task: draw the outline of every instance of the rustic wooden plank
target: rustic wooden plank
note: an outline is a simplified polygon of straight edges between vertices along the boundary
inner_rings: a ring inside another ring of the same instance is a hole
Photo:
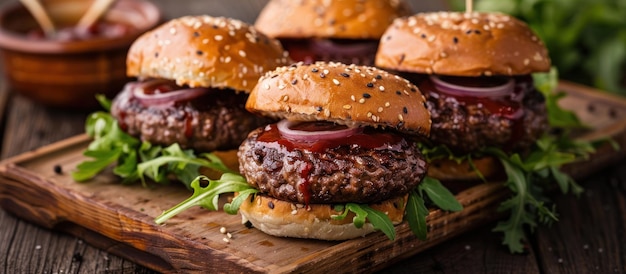
[[[542,259],[541,263],[544,273],[626,273],[626,163],[615,166],[609,166],[597,173],[583,184],[586,190],[579,198],[568,196],[560,196],[556,198],[557,207],[571,209],[561,211],[559,225],[550,227],[542,227],[536,232],[537,252]]]
[[[99,234],[111,240],[93,242],[118,243],[119,249],[113,248],[108,250],[116,253],[136,249],[140,251],[125,255],[146,266],[163,271],[168,271],[172,268],[180,270],[210,270],[254,272],[310,272],[325,273],[340,268],[346,271],[368,272],[382,268],[402,258],[406,258],[496,218],[495,207],[507,194],[499,183],[482,184],[461,192],[456,197],[465,205],[465,211],[458,213],[446,213],[439,211],[432,211],[428,219],[430,228],[429,241],[422,243],[413,237],[406,223],[398,226],[398,239],[392,243],[379,233],[363,238],[339,243],[271,237],[256,230],[243,227],[238,216],[227,215],[222,212],[204,212],[198,207],[178,216],[163,226],[156,226],[152,219],[166,209],[189,196],[187,190],[179,186],[144,188],[139,185],[122,187],[112,174],[103,174],[90,183],[80,184],[72,181],[67,174],[54,174],[53,165],[61,164],[63,170],[68,171],[84,160],[81,153],[88,141],[84,136],[36,150],[13,159],[0,170],[4,176],[1,183],[0,201],[5,209],[19,213],[21,217],[45,227],[64,230],[79,235],[88,240],[97,238]],[[615,123],[619,124],[624,116],[618,113],[591,117],[597,126],[603,126],[598,130],[612,129]],[[219,227],[226,227],[236,237],[229,243],[223,242]],[[496,264],[509,260],[492,246],[486,245],[484,250],[501,255],[491,263]],[[523,264],[517,256],[509,261],[525,266],[524,271],[533,272],[538,268],[535,264]],[[578,170],[595,168],[587,162],[577,165]],[[481,257],[485,267],[494,268],[488,261],[496,257]],[[599,158],[591,161],[605,164],[614,158]],[[621,102],[613,99],[606,103],[612,105]],[[66,225],[68,220],[80,226]],[[579,97],[587,100],[585,95],[576,95],[571,98]],[[626,148],[626,140],[618,139]],[[200,255],[204,260],[193,260]],[[89,230],[94,231],[96,235],[85,232]],[[162,259],[154,261],[154,256]]]

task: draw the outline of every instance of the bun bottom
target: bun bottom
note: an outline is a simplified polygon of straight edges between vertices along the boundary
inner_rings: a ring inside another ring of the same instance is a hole
[[[335,220],[330,216],[342,214],[333,209],[334,205],[328,204],[311,204],[307,206],[300,204],[284,201],[261,194],[257,194],[243,202],[239,209],[243,222],[249,221],[256,228],[269,235],[284,237],[317,239],[324,240],[346,240],[361,237],[376,231],[368,221],[360,228],[355,227],[352,221],[354,215],[351,211],[343,220]],[[407,200],[407,195],[394,198],[375,204],[368,205],[378,211],[386,213],[394,225],[402,222]]]
[[[472,164],[467,161],[463,161],[459,163],[453,160],[445,159],[433,160],[429,165],[427,175],[442,181],[478,181],[482,180],[478,173],[482,174],[483,178],[489,178],[496,177],[503,169],[499,161],[493,157],[484,157],[480,158],[472,159]]]

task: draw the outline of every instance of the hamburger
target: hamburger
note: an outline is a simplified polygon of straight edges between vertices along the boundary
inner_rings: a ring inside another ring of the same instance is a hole
[[[250,94],[246,106],[247,111],[281,121],[253,130],[238,148],[240,172],[250,186],[259,192],[244,199],[238,210],[243,219],[267,234],[278,236],[330,240],[343,240],[366,235],[376,229],[369,221],[359,228],[353,224],[353,213],[348,214],[349,218],[337,218],[348,206],[364,205],[387,216],[394,225],[403,220],[408,193],[419,185],[426,173],[427,165],[414,140],[428,135],[430,128],[430,115],[424,104],[424,98],[418,89],[405,79],[373,67],[321,62],[306,65],[301,62],[291,66],[281,67],[264,75]]]
[[[185,16],[167,22],[138,38],[130,48],[127,57],[127,75],[137,77],[137,81],[129,83],[114,99],[111,108],[111,113],[117,120],[121,129],[131,135],[155,145],[179,144],[183,148],[204,152],[237,148],[250,131],[267,123],[267,119],[249,113],[244,107],[248,95],[261,75],[276,67],[290,64],[291,60],[279,42],[257,31],[251,26],[239,20],[221,17],[201,16]]]
[[[348,64],[352,63],[364,65],[372,65],[380,38],[387,27],[395,18],[411,14],[408,4],[403,0],[342,0],[336,1],[314,0],[299,1],[285,0],[270,0],[260,13],[255,23],[257,29],[271,37],[279,39],[295,61],[302,61],[306,63],[311,63],[315,61],[338,61]]]
[[[472,12],[435,12],[418,14],[395,20],[382,37],[375,61],[377,66],[397,72],[418,86],[426,98],[426,105],[431,114],[432,124],[429,147],[454,155],[431,160],[429,175],[444,181],[475,180],[499,176],[503,169],[497,159],[485,152],[488,148],[495,148],[508,154],[515,153],[525,154],[548,129],[547,111],[544,96],[535,88],[531,74],[550,71],[551,62],[545,45],[524,22],[505,14]]]
[[[420,88],[426,99],[426,106],[431,115],[432,124],[430,138],[419,144],[429,164],[428,176],[435,177],[454,192],[462,190],[487,180],[502,183],[510,192],[510,197],[499,205],[496,211],[509,213],[508,218],[499,222],[493,230],[504,233],[503,242],[512,253],[524,252],[525,228],[532,230],[540,223],[547,224],[558,220],[555,208],[546,193],[558,188],[564,193],[580,194],[583,190],[571,177],[560,170],[562,165],[586,158],[595,150],[590,143],[572,140],[563,126],[579,127],[580,123],[574,114],[558,108],[558,99],[550,88],[538,90],[533,80],[556,76],[551,70],[551,62],[545,45],[525,23],[511,16],[499,13],[471,12],[435,12],[418,14],[395,20],[382,37],[375,61],[377,66],[397,72]]]

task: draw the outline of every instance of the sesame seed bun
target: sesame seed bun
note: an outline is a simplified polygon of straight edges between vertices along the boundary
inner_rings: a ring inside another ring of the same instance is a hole
[[[463,76],[520,75],[548,71],[551,65],[547,49],[543,43],[524,22],[508,15],[497,13],[490,13],[436,12],[434,13],[421,13],[409,17],[396,19],[393,24],[389,27],[381,39],[375,62],[379,67],[401,71],[432,74]]]
[[[297,204],[258,194],[249,197],[253,199],[246,199],[239,208],[243,222],[250,221],[254,227],[270,235],[285,237],[306,238],[326,240],[345,240],[364,236],[375,231],[372,225],[368,222],[364,224],[362,228],[356,228],[352,221],[354,214],[350,212],[343,220],[335,220],[331,217],[342,213],[334,210],[333,205],[325,204],[312,204],[308,206]],[[380,203],[368,205],[374,209],[386,213],[394,225],[402,222],[408,195],[384,201]]]
[[[221,17],[199,16],[186,16],[169,21],[139,37],[130,48],[127,57],[127,75],[142,78],[158,78],[175,80],[179,86],[229,88],[248,93],[262,74],[268,70],[291,63],[280,43],[258,32],[251,26],[238,20]]]
[[[340,1],[318,0],[301,1],[287,0],[271,0],[260,13],[255,23],[255,27],[269,36],[279,38],[333,38],[356,39],[379,39],[389,24],[397,17],[409,15],[410,10],[405,0],[344,0]]]
[[[305,121],[329,121],[350,126],[367,126],[396,129],[405,133],[429,135],[431,122],[429,112],[424,104],[425,99],[417,87],[405,79],[385,71],[372,67],[321,62],[310,64],[300,63],[278,68],[265,74],[252,91],[246,104],[246,109],[251,112],[261,114],[269,117]]]

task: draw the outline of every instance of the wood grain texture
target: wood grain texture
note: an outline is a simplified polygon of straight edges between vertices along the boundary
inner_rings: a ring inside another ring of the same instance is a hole
[[[461,213],[447,213],[433,210],[429,216],[429,240],[423,243],[415,239],[405,223],[398,226],[398,239],[393,243],[380,233],[345,242],[328,242],[270,237],[254,229],[248,229],[241,225],[239,217],[217,212],[204,212],[198,207],[176,217],[163,226],[156,226],[152,219],[166,209],[188,197],[189,193],[184,189],[176,186],[146,189],[139,186],[121,186],[113,175],[105,174],[86,184],[74,183],[66,174],[54,174],[53,167],[58,164],[67,172],[84,159],[81,154],[89,139],[82,135],[20,155],[6,162],[0,170],[3,176],[0,182],[0,205],[7,210],[43,227],[66,231],[104,248],[113,253],[122,255],[150,268],[162,271],[203,271],[216,270],[230,272],[309,272],[326,273],[332,271],[369,272],[381,269],[461,234],[490,223],[496,218],[495,207],[507,194],[499,183],[482,184],[459,193],[457,197],[466,207]],[[615,110],[589,116],[585,119],[599,127],[595,132],[612,128],[623,120],[626,103],[609,97],[595,99],[605,110],[615,106]],[[472,269],[499,269],[507,260],[506,256],[474,253],[465,253],[481,259],[483,264]],[[573,91],[569,105],[580,111],[588,111],[579,104],[587,101],[586,92]],[[522,266],[520,272],[537,272],[537,264],[525,263],[518,257],[511,255],[510,262]],[[492,252],[499,241],[479,242],[463,246]],[[575,166],[578,174],[587,174],[597,167],[586,162]],[[616,159],[602,156],[591,160],[593,164],[604,165]],[[227,243],[223,241],[224,235],[218,231],[223,226],[235,236]],[[626,148],[623,127],[612,135]],[[455,261],[454,256],[434,257],[434,261]],[[463,257],[462,253],[442,252]],[[458,270],[469,267],[459,263]],[[527,258],[534,258],[535,254],[529,254]],[[622,150],[617,155],[624,155]]]

